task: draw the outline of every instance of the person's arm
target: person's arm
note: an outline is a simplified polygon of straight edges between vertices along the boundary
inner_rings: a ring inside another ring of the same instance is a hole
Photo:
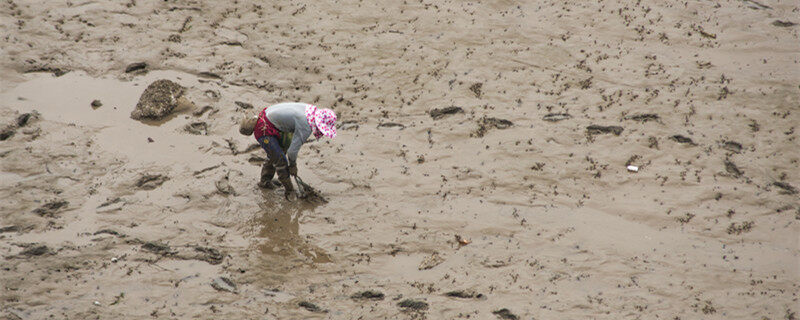
[[[296,167],[296,162],[298,153],[300,148],[307,140],[311,134],[311,130],[309,126],[305,123],[305,119],[303,119],[303,122],[296,124],[291,144],[287,151],[287,156],[290,167]]]

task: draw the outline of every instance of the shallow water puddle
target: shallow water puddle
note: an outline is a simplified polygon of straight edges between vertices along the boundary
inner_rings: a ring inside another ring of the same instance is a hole
[[[300,201],[275,203],[270,201],[261,203],[262,213],[255,217],[252,223],[259,238],[257,246],[260,252],[266,256],[278,256],[289,259],[299,257],[306,262],[315,263],[328,263],[333,261],[327,252],[303,239],[300,234],[300,220],[304,214],[311,212],[317,206]]]
[[[180,115],[180,111],[161,122],[150,122],[146,124],[130,119],[130,113],[134,108],[141,94],[150,82],[160,79],[170,79],[188,88],[199,83],[194,75],[171,71],[154,71],[127,81],[107,77],[94,78],[81,71],[75,71],[56,78],[48,73],[35,73],[23,75],[25,81],[0,93],[0,101],[6,106],[22,112],[39,111],[44,120],[78,125],[91,130],[97,130],[96,142],[106,149],[118,152],[127,157],[129,161],[144,162],[181,161],[189,160],[186,156],[195,153],[198,145],[207,143],[207,138],[178,133],[184,121],[168,121]],[[94,100],[99,100],[103,105],[94,109],[91,105]]]

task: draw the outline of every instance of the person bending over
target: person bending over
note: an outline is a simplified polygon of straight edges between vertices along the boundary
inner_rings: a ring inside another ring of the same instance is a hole
[[[333,139],[336,135],[335,123],[337,119],[336,114],[330,109],[320,109],[313,105],[295,102],[272,105],[261,110],[256,116],[243,119],[241,122],[239,132],[247,136],[252,134],[268,155],[262,167],[259,187],[271,189],[275,187],[272,183],[273,176],[277,171],[279,183],[284,186],[284,194],[287,199],[293,194],[293,187],[289,176],[297,176],[297,156],[300,148],[312,134],[318,139],[324,136]]]

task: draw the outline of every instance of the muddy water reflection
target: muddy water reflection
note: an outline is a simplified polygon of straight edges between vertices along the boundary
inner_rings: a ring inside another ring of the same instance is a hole
[[[254,224],[260,239],[256,247],[266,256],[278,256],[290,261],[304,263],[323,263],[332,262],[330,256],[322,249],[310,243],[300,235],[300,220],[304,214],[311,214],[316,205],[299,202],[290,203],[283,201],[276,201],[270,197],[265,197],[265,201],[259,205],[264,212],[255,218]]]

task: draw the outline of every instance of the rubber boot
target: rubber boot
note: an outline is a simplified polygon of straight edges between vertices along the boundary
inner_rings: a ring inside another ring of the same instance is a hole
[[[287,199],[291,199],[295,195],[293,191],[293,186],[290,179],[290,176],[287,165],[276,167],[279,181],[284,188],[284,194]]]
[[[283,185],[284,189],[284,195],[287,200],[292,200],[296,198],[291,181],[288,177],[281,179],[279,178],[280,183]]]
[[[262,166],[260,183],[259,181],[258,186],[262,188],[273,189],[276,187],[272,182],[273,177],[276,171],[275,167],[269,162],[265,162],[263,166]]]

